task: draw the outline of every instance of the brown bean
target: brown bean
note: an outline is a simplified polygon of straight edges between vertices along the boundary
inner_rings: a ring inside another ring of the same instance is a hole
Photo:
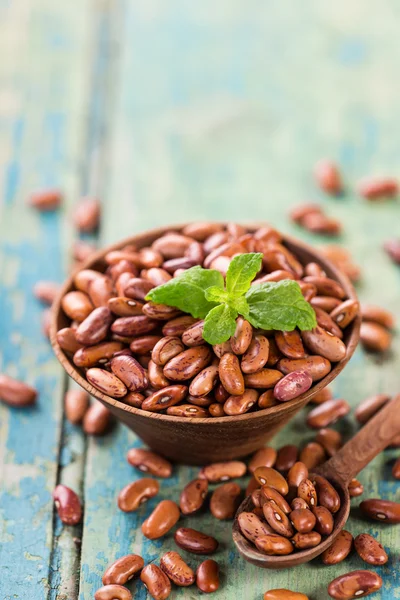
[[[286,402],[294,399],[309,390],[313,383],[313,380],[310,374],[304,370],[297,370],[299,371],[294,371],[286,375],[277,382],[274,388],[274,395],[276,399],[282,402]]]
[[[363,425],[368,421],[384,406],[390,401],[390,396],[386,394],[376,394],[369,397],[362,401],[358,406],[355,411],[355,416],[358,422]]]
[[[161,569],[168,577],[172,582],[181,587],[186,587],[192,585],[195,580],[195,575],[193,571],[176,551],[169,551],[162,556],[160,560],[160,565]]]
[[[338,577],[331,582],[328,587],[328,594],[333,598],[339,600],[349,600],[353,598],[357,598],[366,596],[380,589],[383,583],[381,577],[376,573],[365,570],[357,570],[345,574]]]
[[[169,579],[167,576],[157,565],[150,563],[144,567],[141,573],[140,578],[147,589],[151,597],[155,600],[166,600],[171,592],[171,584]]]
[[[230,342],[229,340],[225,342],[220,344],[213,345],[213,350],[215,355],[219,358],[221,358],[224,354],[232,352],[231,351],[231,347]]]
[[[399,185],[396,179],[388,177],[369,177],[358,183],[357,190],[360,195],[369,200],[373,200],[397,196],[399,189]]]
[[[361,323],[360,332],[360,339],[365,349],[366,349],[372,352],[385,352],[390,348],[392,341],[392,337],[388,330],[377,323],[373,322],[365,321]]]
[[[353,543],[353,536],[347,530],[342,530],[337,536],[335,540],[322,554],[322,562],[326,565],[332,565],[337,564],[343,561],[348,556],[351,551]]]
[[[306,358],[306,355],[300,334],[296,329],[292,331],[277,331],[275,334],[275,340],[278,347],[281,352],[288,358],[299,359]]]
[[[156,304],[152,302],[148,302],[143,305],[143,313],[149,317],[160,321],[164,321],[175,317],[180,314],[179,309],[169,306],[162,304]]]
[[[289,519],[283,510],[273,501],[267,500],[262,507],[265,518],[270,527],[280,535],[286,537],[290,537],[294,535],[294,531]]]
[[[291,512],[289,516],[291,522],[296,530],[300,533],[308,533],[313,530],[316,523],[316,518],[312,511],[307,508],[305,509],[296,509]]]
[[[231,519],[234,517],[240,502],[240,498],[242,490],[238,484],[234,482],[228,482],[216,488],[212,494],[210,501],[210,510],[213,516],[220,520]]]
[[[238,461],[229,461],[225,462],[212,463],[204,467],[200,470],[199,477],[203,479],[207,479],[210,483],[222,482],[241,477],[245,475],[247,469],[245,463]]]
[[[298,497],[302,498],[306,502],[309,507],[317,506],[317,499],[318,501],[317,493],[315,487],[313,483],[310,479],[305,479],[301,481],[298,487]]]
[[[295,462],[288,472],[287,476],[287,480],[289,487],[289,489],[292,488],[298,489],[297,488],[303,480],[308,478],[308,468],[303,462],[299,461]]]
[[[163,536],[176,524],[180,517],[180,511],[178,505],[174,502],[170,500],[162,500],[155,508],[148,518],[143,522],[141,528],[143,535],[149,539],[157,539]]]
[[[94,308],[88,296],[84,292],[78,291],[71,291],[64,295],[61,301],[61,305],[64,312],[70,319],[78,321],[79,323],[83,321],[87,318]]]
[[[132,277],[138,276],[138,269],[134,262],[127,260],[123,259],[109,266],[106,271],[106,274],[112,282],[115,289],[118,293],[121,292],[123,293],[126,286]],[[124,274],[124,278],[119,279],[122,274]]]
[[[186,236],[190,237],[198,241],[203,242],[212,235],[219,232],[222,232],[223,228],[223,225],[219,223],[209,222],[195,222],[187,225],[183,228],[182,233]]]
[[[321,464],[325,461],[326,457],[325,451],[322,445],[316,442],[309,442],[302,450],[300,454],[300,461],[304,463],[309,471],[311,471],[316,467]]]
[[[186,396],[188,391],[187,386],[181,385],[170,385],[155,392],[145,400],[141,406],[142,410],[147,410],[153,412],[161,411],[182,401]]]
[[[310,304],[315,308],[317,307],[322,309],[329,313],[330,313],[337,307],[341,304],[341,301],[337,298],[329,296],[315,296],[310,300]]]
[[[270,343],[266,337],[262,335],[255,335],[252,340],[248,348],[243,355],[241,363],[241,371],[246,374],[255,373],[262,369],[267,362],[269,354]]]
[[[40,190],[32,193],[28,200],[29,205],[35,208],[40,211],[52,211],[59,207],[62,201],[62,192],[57,189],[53,189],[49,188],[49,189]]]
[[[172,471],[172,467],[171,463],[162,457],[146,449],[140,448],[133,448],[128,451],[127,458],[128,462],[142,472],[148,473],[158,477],[167,478],[171,476]]]
[[[342,286],[336,281],[327,277],[306,276],[303,280],[307,283],[313,284],[317,289],[318,295],[333,297],[341,299],[345,298],[346,294]]]
[[[332,362],[337,362],[345,358],[347,350],[345,345],[342,340],[318,326],[310,331],[302,331],[301,335],[307,347],[313,352],[322,356]]]
[[[395,479],[400,479],[400,458],[398,458],[394,463],[392,469],[392,474]]]
[[[282,447],[278,450],[277,457],[275,463],[275,469],[283,473],[287,473],[295,463],[297,459],[298,455],[298,447],[292,444],[289,444]]]
[[[339,399],[338,400],[332,399],[316,407],[308,414],[306,422],[309,427],[316,429],[320,429],[328,426],[336,422],[340,418],[348,414],[350,410],[350,406],[345,400]]]
[[[164,367],[164,373],[167,378],[173,381],[183,381],[191,378],[198,374],[203,369],[207,366],[211,359],[212,355],[210,349],[206,346],[198,346],[184,351],[174,357],[167,362]]]
[[[261,495],[260,499],[260,503],[261,507],[267,499],[268,500],[277,505],[285,514],[290,514],[291,510],[289,505],[283,496],[274,488],[267,485],[263,485],[260,489],[255,491],[260,491]]]
[[[124,355],[116,356],[111,360],[111,368],[113,373],[119,380],[123,382],[130,391],[140,391],[147,388],[149,383],[144,368],[139,364],[137,360],[130,356]]]
[[[101,403],[96,401],[89,408],[86,412],[83,419],[83,429],[86,434],[91,435],[103,435],[109,428],[111,421],[111,413],[108,408]]]
[[[140,267],[140,260],[139,255],[135,249],[131,248],[126,248],[124,249],[108,251],[104,258],[106,263],[110,265],[114,265],[119,264],[123,261],[133,264]]]
[[[275,463],[277,455],[277,451],[271,447],[265,447],[257,451],[252,457],[249,463],[248,468],[250,473],[253,474],[256,468],[262,466],[269,467],[273,467]]]
[[[158,325],[158,321],[154,319],[151,319],[145,315],[135,315],[137,316],[122,317],[115,320],[111,327],[111,331],[116,334],[124,336],[138,336],[152,332]]]
[[[176,406],[172,406],[167,409],[167,414],[173,416],[181,417],[186,418],[207,418],[210,416],[208,410],[199,406],[195,406],[192,404],[181,404]]]
[[[327,375],[331,369],[331,363],[324,357],[315,355],[311,355],[303,359],[292,359],[284,358],[279,360],[278,365],[279,370],[286,374],[301,370],[307,372],[311,377],[313,381],[318,381]]]
[[[171,384],[170,380],[166,378],[162,367],[158,365],[151,360],[149,360],[147,364],[147,376],[151,387],[156,390],[159,390],[170,385]]]
[[[162,254],[165,259],[170,259],[182,257],[189,246],[193,242],[192,238],[175,232],[171,232],[165,234],[154,241],[152,245],[152,249]]]
[[[251,498],[253,503],[256,508],[260,508],[265,503],[266,499],[263,495],[260,488],[256,488],[251,494]]]
[[[233,416],[243,414],[249,411],[257,402],[258,397],[259,393],[253,389],[245,389],[244,393],[240,395],[231,395],[226,401],[223,406],[225,414]]]
[[[301,224],[304,218],[310,214],[316,213],[317,214],[321,214],[322,209],[320,205],[315,203],[303,203],[293,207],[290,212],[289,215],[292,221],[296,223]]]
[[[185,528],[181,527],[175,531],[174,539],[177,545],[186,551],[197,554],[210,554],[215,552],[219,545],[217,540],[211,536],[190,528]]]
[[[205,343],[203,336],[204,321],[200,320],[193,324],[185,330],[182,334],[182,343],[189,347],[194,347],[202,345]]]
[[[65,485],[60,484],[56,486],[53,492],[53,496],[58,515],[60,519],[64,524],[71,525],[76,525],[81,521],[82,515],[82,507],[78,496],[74,491]]]
[[[108,301],[115,296],[114,287],[113,283],[109,277],[96,277],[89,283],[88,292],[89,297],[92,303],[96,307],[108,307]]]
[[[57,283],[49,281],[38,281],[33,288],[33,292],[34,296],[44,304],[51,305],[58,294],[61,286]]]
[[[308,533],[297,533],[290,539],[294,547],[300,550],[314,547],[320,544],[321,540],[321,536],[317,531],[312,531]]]
[[[114,584],[123,585],[132,579],[144,566],[144,560],[140,555],[134,554],[129,554],[118,559],[107,568],[103,576],[102,581],[103,585],[109,585]]]
[[[309,506],[306,501],[302,498],[297,497],[293,499],[291,503],[291,507],[293,510],[308,509],[309,509]]]
[[[311,403],[316,404],[321,404],[333,398],[332,390],[328,387],[324,387],[321,391],[317,392],[314,396],[311,397]]]
[[[321,445],[324,449],[330,458],[339,450],[342,445],[342,435],[338,431],[328,428],[322,428],[318,433],[315,439],[315,442]]]
[[[327,312],[317,307],[314,308],[314,309],[318,325],[323,329],[341,339],[343,338],[343,331],[336,323]]]
[[[184,345],[178,337],[167,336],[160,339],[154,347],[152,351],[152,359],[157,365],[163,366],[170,360],[184,351]]]
[[[218,403],[213,403],[209,405],[208,409],[211,416],[217,418],[226,416],[222,405]]]
[[[323,506],[315,506],[311,508],[313,513],[316,518],[316,522],[315,529],[319,534],[326,536],[330,535],[333,531],[334,523],[332,513],[328,509]]]
[[[278,270],[273,271],[269,274],[258,277],[253,281],[251,285],[256,285],[260,283],[271,282],[277,282],[288,279],[295,280],[295,276],[292,272],[281,269],[276,269]]]
[[[196,574],[196,585],[202,592],[207,593],[212,593],[218,590],[219,586],[219,567],[217,562],[211,559],[207,559],[201,563],[197,569]]]
[[[113,319],[111,311],[107,307],[103,306],[94,309],[80,324],[77,329],[75,334],[78,342],[85,345],[92,345],[97,344],[106,338],[108,331]]]
[[[142,314],[142,310],[143,304],[133,299],[121,296],[109,298],[108,304],[107,304],[112,313],[120,317],[125,317],[134,316]]]
[[[189,390],[190,395],[195,396],[205,396],[210,393],[217,383],[218,381],[218,366],[214,365],[210,365],[198,373],[192,381],[190,385]]]
[[[283,376],[281,372],[277,370],[265,368],[255,373],[248,374],[244,376],[244,383],[246,387],[253,388],[272,388]]]
[[[136,510],[145,502],[159,493],[159,484],[156,480],[149,478],[142,478],[131,483],[124,487],[118,495],[118,507],[125,512],[131,512]]]
[[[95,231],[99,224],[101,207],[99,202],[96,198],[90,197],[83,197],[75,209],[73,218],[75,225],[80,232],[85,232],[89,233]]]
[[[349,495],[352,499],[352,497],[357,497],[363,494],[364,490],[364,487],[358,479],[354,478],[353,478],[348,485],[348,489]]]
[[[279,589],[270,590],[264,593],[263,600],[309,600],[307,595],[298,592],[294,592],[286,589],[281,588]]]
[[[113,584],[111,585],[106,585],[100,588],[95,592],[94,596],[94,600],[132,600],[132,595],[130,591],[125,587],[120,585]]]
[[[318,475],[313,475],[312,481],[314,485],[317,492],[318,500],[319,504],[324,507],[328,509],[331,513],[336,513],[339,509],[341,505],[340,497],[338,493],[328,480],[323,477]]]
[[[163,326],[162,330],[163,336],[173,336],[171,337],[181,336],[185,330],[196,322],[198,320],[188,315],[184,315],[170,320]]]
[[[67,420],[73,424],[77,424],[82,421],[88,409],[89,405],[89,395],[84,390],[73,389],[66,391],[64,398],[64,403],[65,413]]]
[[[342,329],[346,328],[355,318],[359,312],[360,307],[358,301],[350,299],[343,302],[333,309],[330,316],[337,325]]]
[[[135,354],[146,356],[151,353],[156,344],[163,338],[158,335],[143,335],[145,336],[140,336],[133,339],[130,344],[130,350]]]
[[[285,555],[289,554],[293,552],[293,546],[290,540],[285,537],[281,536],[277,534],[268,534],[266,535],[262,535],[256,538],[255,543],[257,548],[262,552],[268,555]]]
[[[124,349],[123,343],[117,342],[103,342],[87,347],[78,349],[73,356],[73,361],[76,366],[85,368],[94,366],[98,364],[105,364],[118,352]]]
[[[57,342],[62,349],[67,352],[73,354],[83,346],[78,342],[77,343],[75,332],[76,330],[70,327],[66,327],[58,331],[56,335]]]
[[[400,240],[396,239],[392,239],[385,242],[383,247],[386,252],[391,259],[395,264],[400,264]]]
[[[2,401],[10,406],[20,407],[35,404],[37,397],[37,390],[34,388],[23,382],[4,374],[0,374],[0,401]]]
[[[388,560],[388,556],[383,547],[375,538],[365,532],[364,534],[360,534],[355,538],[354,543],[355,548],[360,558],[369,564],[376,565],[384,565]]]
[[[218,231],[208,236],[204,241],[204,249],[206,253],[211,253],[215,249],[219,247],[225,243],[228,239],[228,234],[224,231]]]
[[[253,329],[250,323],[242,317],[238,317],[236,321],[236,329],[234,335],[230,339],[231,347],[233,352],[237,355],[241,355],[245,353],[248,349],[251,343],[252,339]]]
[[[269,408],[278,404],[278,400],[275,398],[274,394],[273,389],[269,389],[262,393],[259,397],[258,401],[258,405],[259,409],[262,409]]]
[[[360,510],[367,516],[375,520],[391,524],[400,523],[400,503],[382,499],[368,499],[360,503]]]
[[[245,390],[245,385],[242,372],[241,372],[239,360],[235,354],[228,352],[223,355],[220,359],[219,368],[219,377],[224,388],[232,395],[237,395],[239,396],[243,394]]]
[[[207,495],[208,489],[208,483],[206,479],[197,478],[188,483],[181,492],[179,503],[182,514],[187,515],[192,514],[200,510],[203,505]]]
[[[163,256],[157,251],[149,247],[144,247],[139,250],[139,258],[141,263],[141,267],[146,269],[155,268],[161,267],[163,260]]]
[[[342,183],[340,173],[336,164],[329,160],[323,159],[317,163],[314,169],[314,175],[317,183],[322,190],[331,195],[339,195],[342,191],[343,186]],[[296,600],[289,598],[286,600]]]
[[[288,493],[288,486],[287,482],[283,476],[276,470],[269,467],[261,466],[256,468],[254,472],[254,476],[261,485],[267,485],[275,489],[284,496]]]
[[[238,521],[238,525],[241,532],[247,539],[254,543],[258,537],[271,534],[273,532],[272,528],[263,521],[255,514],[253,512],[249,512],[243,511],[237,517]]]
[[[141,272],[141,277],[146,279],[152,283],[155,287],[166,283],[172,279],[171,275],[165,270],[161,268],[156,267],[148,268],[144,274],[144,271]]]

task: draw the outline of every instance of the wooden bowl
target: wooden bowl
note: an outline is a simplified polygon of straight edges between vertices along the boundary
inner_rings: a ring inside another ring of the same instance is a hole
[[[52,346],[57,357],[66,371],[83,389],[106,405],[115,416],[132,430],[153,450],[175,461],[190,464],[202,464],[233,459],[251,454],[263,446],[316,394],[333,381],[342,370],[354,352],[358,342],[361,318],[360,314],[344,332],[344,341],[347,346],[347,353],[345,358],[334,366],[330,373],[314,385],[311,389],[294,400],[265,409],[241,415],[201,419],[178,417],[144,411],[125,404],[104,394],[92,386],[85,378],[82,370],[76,367],[70,357],[66,355],[57,342],[56,335],[58,330],[69,325],[70,321],[61,309],[61,299],[68,292],[74,289],[73,282],[74,273],[67,279],[53,305],[50,334]],[[283,236],[285,244],[303,264],[312,261],[320,264],[328,276],[339,282],[344,289],[348,298],[357,299],[354,288],[347,277],[317,251],[306,244],[288,236]],[[134,236],[101,250],[93,255],[79,270],[89,268],[101,271],[106,270],[105,253],[119,249],[128,244],[133,243],[139,248],[150,245],[157,238],[170,230],[181,231],[185,225],[159,228]],[[255,230],[263,224],[249,224],[249,230]]]

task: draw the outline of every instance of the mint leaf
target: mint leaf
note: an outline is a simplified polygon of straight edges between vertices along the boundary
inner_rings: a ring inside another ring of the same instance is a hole
[[[233,308],[226,304],[222,304],[212,309],[207,315],[204,322],[203,333],[203,338],[209,343],[213,345],[222,343],[226,341],[235,333],[237,312]]]
[[[229,265],[226,277],[226,289],[231,297],[239,297],[244,295],[249,290],[251,282],[259,271],[260,271],[262,262],[262,253],[246,253],[234,257]]]
[[[246,318],[248,317],[249,313],[249,306],[247,301],[245,297],[243,296],[237,298],[231,299],[229,301],[229,306],[230,306],[234,309],[241,315]]]
[[[297,327],[301,330],[309,330],[317,326],[315,313],[312,307],[304,298],[298,283],[292,280],[283,280],[279,282],[270,282],[258,284],[251,287],[246,294],[246,298],[249,305],[249,311],[248,320],[254,327],[264,329],[271,329],[285,331],[291,331]]]
[[[222,303],[227,302],[228,298],[228,294],[225,289],[220,289],[222,288],[215,286],[213,286],[205,290],[205,299],[211,302]]]
[[[204,269],[199,266],[195,266],[164,284],[150,290],[145,299],[157,303],[175,307],[191,315],[196,318],[204,318],[214,308],[216,303],[207,300],[205,296],[205,290],[213,286],[223,290],[224,286],[224,282],[222,274],[217,270]]]

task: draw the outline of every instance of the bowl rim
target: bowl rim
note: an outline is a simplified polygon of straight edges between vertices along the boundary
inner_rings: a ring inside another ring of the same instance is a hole
[[[121,249],[124,245],[132,244],[149,243],[150,238],[155,239],[169,232],[181,232],[184,227],[197,221],[193,221],[177,225],[173,224],[148,230],[129,237],[102,248],[90,255],[90,257],[75,269],[63,283],[51,308],[50,339],[53,350],[57,358],[69,376],[92,396],[106,404],[138,416],[173,423],[195,423],[199,425],[242,423],[268,415],[278,415],[290,408],[295,410],[305,404],[313,396],[330,384],[339,374],[352,357],[359,340],[359,332],[361,321],[361,313],[359,313],[349,326],[351,330],[348,339],[346,356],[334,366],[328,374],[314,385],[309,390],[293,400],[270,407],[241,415],[199,418],[189,417],[181,417],[143,410],[124,403],[105,394],[90,384],[79,372],[57,342],[58,320],[59,316],[62,312],[61,303],[63,296],[74,288],[73,279],[78,272],[87,269],[92,269],[95,264],[103,260],[106,253]],[[347,276],[312,246],[289,235],[279,232],[282,236],[283,242],[298,247],[314,257],[316,262],[333,274],[335,280],[339,282],[345,290],[347,299],[359,301],[353,285]],[[269,223],[252,221],[240,223],[251,231],[267,226],[271,227]],[[228,221],[212,221],[226,225]]]

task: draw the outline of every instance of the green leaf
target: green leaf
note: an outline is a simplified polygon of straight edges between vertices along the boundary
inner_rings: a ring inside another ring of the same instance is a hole
[[[205,296],[206,300],[211,301],[209,302],[223,303],[227,302],[228,296],[228,295],[227,291],[216,286],[213,286],[205,290]]]
[[[224,282],[223,277],[220,272],[215,270],[205,269],[199,266],[195,266],[162,285],[152,289],[146,296],[146,300],[156,303],[175,307],[191,315],[196,318],[204,318],[212,308],[214,308],[216,303],[208,301],[205,296],[205,290],[213,286],[223,290],[224,286]]]
[[[233,308],[226,304],[222,304],[212,309],[205,318],[203,330],[203,338],[209,343],[213,345],[222,343],[226,341],[235,333],[237,312]]]
[[[241,315],[247,319],[247,318],[249,314],[249,306],[247,301],[245,297],[241,295],[241,297],[230,299],[228,303],[233,308]]]
[[[234,257],[230,263],[226,277],[226,289],[231,297],[239,297],[244,295],[249,290],[251,282],[260,270],[262,262],[262,253],[246,253]]]
[[[290,280],[284,280],[279,282],[270,282],[253,285],[246,294],[246,298],[249,305],[249,311],[248,320],[254,327],[264,329],[272,329],[284,331],[291,331],[297,327],[301,330],[309,330],[317,326],[315,313],[312,307],[303,297],[300,287],[297,282]]]

